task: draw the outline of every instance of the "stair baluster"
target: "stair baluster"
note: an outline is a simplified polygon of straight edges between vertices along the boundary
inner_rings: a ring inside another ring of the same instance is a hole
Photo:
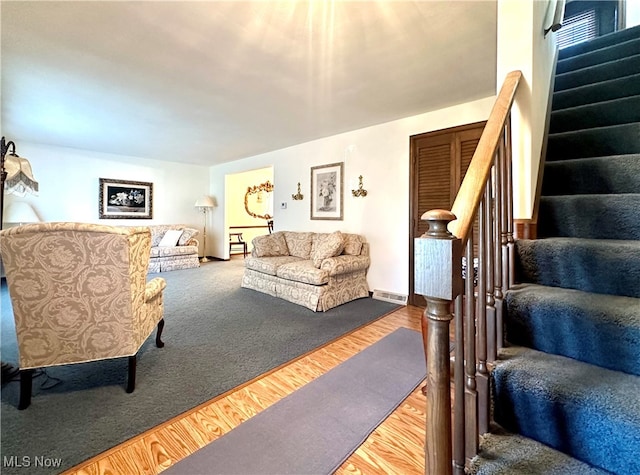
[[[421,217],[429,223],[429,231],[415,241],[415,292],[423,295],[427,302],[422,324],[427,364],[427,411],[425,467],[427,474],[462,474],[467,461],[478,453],[479,435],[488,430],[490,413],[488,360],[493,361],[500,342],[496,341],[502,318],[497,316],[496,295],[500,303],[513,281],[514,254],[511,162],[510,111],[522,73],[516,70],[507,75],[451,210],[430,210]],[[455,317],[450,312],[455,299],[456,327],[454,433],[452,438],[449,333],[450,322]],[[477,300],[474,295],[473,223],[477,214],[479,218],[477,289]],[[462,246],[466,246],[466,273],[463,306],[462,293]],[[459,386],[464,365],[464,396]],[[502,270],[491,269],[498,262]],[[464,305],[464,316],[459,315]],[[459,447],[464,441],[464,451]],[[463,329],[458,328],[464,320]]]

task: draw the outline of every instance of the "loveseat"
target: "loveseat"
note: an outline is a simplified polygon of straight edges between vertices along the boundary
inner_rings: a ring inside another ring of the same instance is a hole
[[[262,292],[306,307],[314,311],[325,311],[352,300],[370,296],[366,276],[370,264],[369,245],[361,235],[338,232],[325,233],[280,231],[272,234],[255,237],[252,241],[253,248],[250,256],[244,260],[245,268],[241,286]]]
[[[151,246],[149,273],[154,273],[163,272],[180,269],[199,267],[200,264],[198,255],[199,243],[195,237],[200,231],[183,225],[150,225],[149,228],[151,232]]]

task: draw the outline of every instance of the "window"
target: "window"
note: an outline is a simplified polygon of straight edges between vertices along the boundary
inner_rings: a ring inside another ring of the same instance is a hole
[[[585,41],[595,38],[599,35],[597,17],[595,9],[590,9],[571,16],[564,19],[562,27],[558,32],[558,42],[559,48],[563,48]]]

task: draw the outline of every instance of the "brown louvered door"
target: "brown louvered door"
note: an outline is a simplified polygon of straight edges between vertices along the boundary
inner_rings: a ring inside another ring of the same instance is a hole
[[[414,292],[414,238],[419,237],[427,231],[427,224],[420,219],[423,213],[432,209],[450,209],[461,182],[467,170],[485,124],[483,122],[417,135],[411,137],[410,218],[410,237],[409,248],[410,252],[409,299],[410,304],[424,307],[426,303],[423,297]]]

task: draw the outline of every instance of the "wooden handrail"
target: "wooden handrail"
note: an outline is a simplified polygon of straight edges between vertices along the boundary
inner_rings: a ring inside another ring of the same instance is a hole
[[[454,202],[451,211],[458,218],[449,224],[449,231],[455,236],[461,239],[464,248],[473,225],[473,221],[480,203],[496,152],[515,97],[516,90],[522,77],[522,71],[512,71],[507,75],[495,102],[483,133],[479,141],[471,162]]]
[[[424,296],[427,305],[423,314],[422,327],[427,367],[425,469],[427,474],[450,475],[464,475],[466,465],[478,452],[480,435],[488,432],[490,423],[490,382],[489,365],[496,359],[497,351],[502,345],[502,310],[505,292],[513,285],[514,263],[511,122],[511,110],[522,73],[515,70],[506,76],[451,210],[431,209],[421,216],[428,224],[428,231],[414,242],[415,282],[416,293]],[[450,322],[455,319],[455,398],[453,431],[451,422],[450,357]],[[465,254],[465,274],[463,279],[461,263]],[[473,231],[474,221],[478,222],[477,233]]]

